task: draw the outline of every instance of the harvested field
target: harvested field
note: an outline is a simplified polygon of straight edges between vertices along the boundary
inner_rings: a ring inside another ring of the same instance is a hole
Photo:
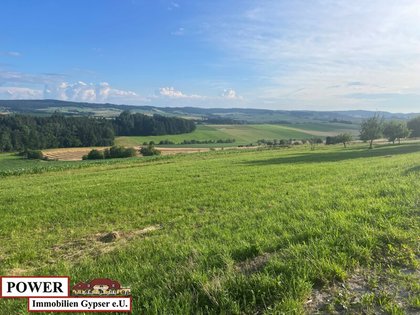
[[[47,158],[52,160],[67,161],[78,161],[82,160],[82,157],[87,154],[93,149],[103,150],[108,147],[96,147],[88,148],[84,147],[82,148],[65,148],[44,150],[43,152],[44,156],[49,157]],[[210,150],[207,148],[165,148],[157,147],[157,149],[161,151],[162,155],[169,155],[181,153],[189,153],[206,152]],[[140,149],[140,147],[135,147],[136,151]]]
[[[89,147],[83,147],[81,148],[65,148],[53,149],[45,150],[43,151],[43,155],[52,160],[69,161],[75,161],[82,160],[83,155],[85,155],[89,153],[92,149],[104,150],[106,147],[95,147],[97,148]]]
[[[87,154],[93,149],[103,150],[108,147],[84,147],[82,148],[69,148],[49,149],[43,151],[44,156],[51,160],[66,161],[78,161],[82,160],[83,155]],[[162,155],[170,155],[182,153],[192,153],[207,152],[211,150],[208,148],[174,148],[156,147],[156,149],[160,150]],[[251,149],[256,147],[240,147],[242,148],[235,147],[225,149]],[[141,149],[139,146],[134,147],[137,151]],[[221,148],[215,148],[215,150],[221,150]]]

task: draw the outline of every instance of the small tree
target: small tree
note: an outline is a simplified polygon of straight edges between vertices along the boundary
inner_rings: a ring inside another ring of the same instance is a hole
[[[38,150],[35,150],[27,149],[24,154],[28,159],[43,159],[44,157],[42,151]]]
[[[411,130],[411,134],[410,137],[420,137],[420,116],[417,117],[412,119],[407,123],[407,125],[409,130]]]
[[[316,147],[317,144],[322,144],[323,142],[324,141],[320,138],[311,138],[313,139],[309,139],[308,141],[310,145],[311,150],[314,151]]]
[[[405,122],[392,121],[387,123],[384,126],[384,132],[383,130],[384,135],[389,141],[394,143],[398,139],[399,144],[401,140],[401,138],[405,138],[409,136],[410,132]]]
[[[105,152],[94,149],[87,154],[88,155],[83,156],[83,159],[86,160],[91,160],[104,159],[104,153]]]
[[[352,141],[352,135],[348,133],[343,133],[336,136],[336,142],[338,143],[342,143],[346,149],[348,143]]]
[[[150,143],[147,147],[143,147],[140,149],[140,153],[144,156],[148,156],[159,155],[162,153],[159,150],[155,149],[153,145],[151,144]]]
[[[373,149],[373,141],[380,138],[382,136],[383,126],[383,118],[377,115],[374,116],[363,121],[361,125],[360,134],[360,139],[364,141],[369,141],[370,143],[369,149]]]

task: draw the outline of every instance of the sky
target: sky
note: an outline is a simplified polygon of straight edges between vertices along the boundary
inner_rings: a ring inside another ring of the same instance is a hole
[[[88,102],[163,106],[229,107],[307,110],[381,110],[395,112],[420,112],[420,0],[213,0],[209,1],[179,0],[1,0],[0,8],[0,99],[53,99]]]

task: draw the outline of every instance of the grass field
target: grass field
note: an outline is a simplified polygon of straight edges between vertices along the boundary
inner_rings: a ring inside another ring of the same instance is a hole
[[[247,145],[253,143],[261,139],[273,140],[274,139],[305,139],[313,137],[323,137],[346,131],[356,134],[358,129],[354,125],[310,123],[306,124],[276,125],[265,124],[255,125],[198,125],[196,130],[192,133],[176,135],[153,136],[139,137],[119,137],[115,140],[118,145],[131,146],[141,145],[144,142],[154,141],[157,143],[162,140],[170,140],[176,143],[180,143],[184,140],[201,140],[236,139],[235,143],[220,144],[208,145],[210,144],[198,145],[193,145],[197,147],[222,146],[228,146]],[[191,146],[190,144],[185,146]]]
[[[222,151],[148,159],[138,158],[99,163],[73,162],[58,164],[37,174],[29,170],[40,165],[9,155],[0,155],[0,164],[4,173],[0,180],[0,274],[53,275],[70,275],[73,283],[100,277],[110,277],[132,288],[135,314],[263,314],[341,313],[354,314],[418,314],[420,307],[419,237],[420,233],[420,144],[405,144],[398,146],[380,146],[368,151],[365,145],[344,149],[339,146],[327,147],[320,146],[313,152],[308,147],[274,150]],[[0,314],[26,314],[26,301],[1,299]],[[111,231],[117,231],[120,237],[113,243],[100,243],[97,236]],[[27,172],[14,172],[23,166]]]

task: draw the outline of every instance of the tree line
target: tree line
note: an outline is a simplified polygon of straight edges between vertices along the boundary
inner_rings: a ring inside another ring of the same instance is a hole
[[[94,119],[86,117],[65,117],[61,115],[55,114],[48,117],[41,117],[26,115],[6,115],[0,116],[0,151],[20,151],[28,149],[39,149],[63,147],[102,146],[108,146],[112,144],[114,139],[114,130],[111,121],[104,119]]]
[[[227,139],[223,139],[197,140],[193,139],[189,140],[184,140],[181,142],[177,143],[168,139],[159,141],[158,145],[177,145],[196,144],[216,144],[231,143],[235,143],[236,140],[232,138],[233,139],[229,138]],[[148,142],[144,142],[143,145],[145,145],[149,144]],[[153,140],[151,144],[155,144]]]
[[[176,134],[189,133],[195,130],[196,126],[193,121],[176,117],[170,117],[158,115],[149,116],[138,113],[131,113],[128,111],[123,111],[114,121],[115,131],[118,136],[146,136],[155,135]]]
[[[148,116],[137,113],[133,114],[127,111],[123,111],[119,116],[114,119],[79,117],[68,117],[58,114],[54,114],[50,116],[37,116],[17,114],[13,115],[0,115],[0,152],[17,151],[23,151],[29,149],[38,149],[95,146],[111,146],[114,142],[115,136],[143,136],[186,133],[191,132],[196,129],[194,122],[185,119],[173,117],[166,117],[158,115]]]

